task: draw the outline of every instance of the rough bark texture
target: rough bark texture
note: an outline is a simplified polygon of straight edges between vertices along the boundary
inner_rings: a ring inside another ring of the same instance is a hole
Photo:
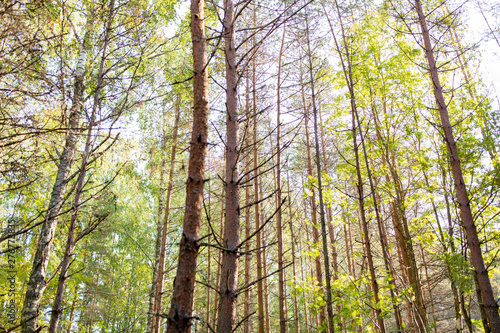
[[[167,333],[179,332],[190,333],[191,327],[197,258],[198,254],[202,209],[205,163],[205,159],[207,151],[208,117],[209,112],[208,97],[208,73],[206,68],[207,60],[205,29],[204,1],[191,0],[191,33],[193,48],[193,94],[194,98],[193,121],[186,191],[186,199],[182,237],[180,243],[179,258],[176,275],[174,282],[172,299],[167,321]]]
[[[46,285],[45,279],[47,272],[47,267],[58,219],[61,209],[63,203],[76,145],[78,140],[78,132],[79,120],[83,106],[84,81],[85,67],[87,56],[87,49],[82,44],[75,72],[72,106],[70,110],[68,129],[62,154],[60,155],[56,177],[51,194],[51,198],[39,238],[27,287],[21,318],[21,333],[32,333],[37,331],[38,325],[39,308]]]
[[[217,333],[232,332],[236,324],[236,317],[238,289],[238,259],[239,225],[240,210],[239,203],[239,183],[238,160],[239,153],[238,140],[238,127],[237,82],[236,53],[234,42],[234,36],[233,5],[232,0],[225,0],[224,5],[225,14],[224,25],[224,32],[226,67],[226,105],[227,109],[226,128],[226,175],[225,179],[226,197],[225,227],[224,238],[224,249],[222,261],[221,280],[219,289],[220,297]]]
[[[424,42],[424,49],[428,63],[433,86],[434,95],[436,100],[441,120],[444,136],[450,159],[450,162],[460,214],[468,245],[470,252],[470,258],[475,270],[483,301],[487,315],[490,328],[492,332],[500,332],[500,317],[498,313],[498,305],[495,300],[491,284],[481,251],[481,246],[472,214],[468,195],[463,177],[460,159],[459,158],[457,145],[454,137],[445,99],[440,82],[437,68],[426,20],[420,0],[416,0],[415,4],[418,15]]]

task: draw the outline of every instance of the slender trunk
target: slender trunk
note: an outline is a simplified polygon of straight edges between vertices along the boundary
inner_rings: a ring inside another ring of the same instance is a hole
[[[250,284],[251,275],[250,272],[251,257],[250,248],[251,250],[249,237],[251,233],[251,222],[250,215],[251,211],[250,206],[251,199],[250,186],[245,186],[245,237],[246,241],[245,246],[245,280],[244,285],[246,286]],[[243,329],[244,333],[250,333],[250,319],[249,317],[251,310],[250,288],[246,288],[244,294],[244,318],[246,318]],[[246,73],[246,91],[245,95],[246,101],[245,110],[247,114],[250,114],[250,78],[248,70]],[[247,154],[245,158],[245,165],[247,166],[245,172],[249,177],[251,173],[250,154]],[[250,140],[247,139],[246,145],[250,145]]]
[[[206,288],[207,292],[206,299],[206,310],[205,321],[206,325],[205,332],[208,333],[210,332],[210,325],[209,327],[210,319],[211,297],[211,290],[210,288]],[[207,250],[207,282],[210,286],[211,282],[211,247],[209,246]],[[209,244],[212,239],[212,236],[209,236],[207,240]],[[160,327],[161,329],[161,324]]]
[[[332,220],[333,213],[331,205],[326,205],[327,210],[326,215],[329,234],[330,238],[331,246],[332,259],[333,277],[334,281],[338,279],[338,256],[336,244],[336,237],[334,228]],[[325,143],[323,125],[320,129],[321,146],[323,165],[323,169],[325,174],[329,174],[328,165],[326,155],[326,147]],[[319,120],[320,124],[323,124],[322,115],[321,109],[318,110]]]
[[[380,222],[380,218],[376,201],[374,188],[370,170],[368,163],[367,155],[358,115],[352,73],[351,56],[347,43],[340,11],[337,2],[335,2],[342,33],[342,40],[346,59],[345,62],[340,46],[337,42],[333,29],[331,29],[342,64],[345,80],[349,90],[350,97],[352,124],[353,147],[355,157],[357,181],[357,199],[358,199],[361,224],[363,232],[364,242],[371,279],[372,289],[375,303],[374,310],[376,314],[379,332],[385,333],[385,325],[380,307],[379,287],[377,282],[371,247],[371,243],[368,222],[366,219],[366,215],[364,203],[364,193],[357,139],[357,132],[356,128],[358,128],[360,133],[362,146],[365,158],[366,165],[374,202],[375,210],[378,222]],[[385,245],[381,237],[383,253],[385,253]]]
[[[265,314],[266,332],[270,333],[271,332],[270,323],[270,317],[269,294],[269,289],[268,278],[264,279],[264,298]],[[262,237],[263,253],[262,251],[263,259],[263,272],[264,276],[268,276],[267,265],[267,246],[266,237],[265,233],[263,233]]]
[[[365,161],[365,165],[369,181],[371,194],[372,196],[378,229],[381,246],[386,272],[389,276],[389,283],[394,283],[394,279],[389,264],[389,256],[386,243],[384,236],[381,217],[380,215],[376,189],[373,179],[368,159],[368,156],[365,143],[358,112],[354,101],[354,108],[353,108],[357,124],[359,129],[362,149]],[[391,299],[393,307],[396,324],[398,332],[402,332],[402,326],[399,320],[398,309],[394,291],[391,287],[390,291]],[[385,325],[383,320],[381,317],[378,321],[380,326],[380,331],[385,332]],[[377,308],[375,310],[380,317],[381,309]],[[351,72],[351,68],[349,68],[349,72]],[[357,150],[356,146],[354,150]]]
[[[312,271],[311,265],[307,265],[307,262],[305,262],[304,256],[300,255],[301,279],[301,281],[306,282],[304,271],[304,267],[310,266],[310,273],[311,279],[314,279],[314,275]],[[306,331],[308,331],[310,326],[309,321],[308,307],[307,302],[304,302],[304,309],[305,323]],[[303,253],[302,237],[298,237],[299,247],[299,253]],[[307,207],[307,203],[305,199],[303,201],[304,213],[304,217],[308,216]],[[309,237],[309,233],[306,229],[305,231],[307,242],[307,244],[310,244]],[[301,296],[306,300],[308,296],[304,289]],[[302,181],[302,189],[304,189],[304,181],[302,176]],[[307,225],[302,221],[302,222],[307,229]],[[308,245],[308,249],[310,252],[310,248]]]
[[[410,323],[414,323],[420,332],[427,332],[427,315],[418,273],[418,269],[415,258],[412,239],[409,230],[408,223],[405,212],[404,195],[398,173],[394,166],[395,164],[394,157],[389,154],[390,146],[389,140],[383,138],[380,128],[380,122],[374,107],[372,111],[376,125],[375,127],[378,140],[383,146],[382,160],[389,169],[389,175],[385,176],[387,182],[393,184],[395,197],[391,207],[392,224],[393,223],[404,281],[409,284],[413,291],[415,296],[414,300],[408,298],[408,314]],[[386,115],[386,106],[384,100],[382,106]],[[414,303],[417,311],[414,314],[413,305]]]
[[[104,68],[107,49],[109,42],[114,11],[114,0],[110,0],[110,5],[102,54],[98,75],[96,92],[94,94],[93,106],[87,133],[84,151],[76,186],[70,222],[64,256],[61,264],[60,273],[57,290],[52,309],[48,333],[56,333],[60,315],[62,312],[62,305],[64,294],[66,281],[68,277],[68,272],[71,262],[71,258],[76,244],[75,237],[76,226],[78,217],[81,197],[83,191],[86,174],[87,166],[90,157],[94,142],[92,142],[94,125],[96,119],[98,108],[101,88],[103,84]]]
[[[308,307],[307,302],[304,302],[304,314],[306,331],[308,331],[310,326],[309,322],[309,318]],[[301,275],[301,279],[302,281],[306,281],[304,274],[304,267],[306,266],[304,262],[303,256],[301,254],[300,259]],[[299,251],[302,252],[302,242],[300,236],[299,239]],[[307,295],[305,290],[303,290],[302,295],[303,299],[307,299]]]
[[[79,121],[83,107],[84,82],[85,68],[87,57],[87,37],[85,37],[81,46],[74,76],[74,83],[72,105],[70,110],[68,128],[65,139],[65,145],[59,159],[57,173],[52,190],[49,204],[37,245],[32,267],[27,286],[24,303],[21,315],[21,333],[32,333],[38,330],[39,309],[43,294],[47,286],[45,280],[47,272],[47,268],[60,212],[63,204],[72,164],[75,150],[78,139],[79,125]]]
[[[307,13],[306,15],[306,34],[308,51],[309,67],[309,71],[311,83],[311,95],[314,119],[313,126],[314,124],[315,144],[315,157],[318,181],[318,189],[320,213],[320,221],[322,233],[323,252],[325,275],[328,323],[326,332],[334,333],[331,287],[331,279],[329,259],[328,244],[326,226],[323,195],[320,156],[319,146],[318,113],[316,105],[315,87],[313,74],[312,59],[310,44],[309,27]]]
[[[280,333],[286,333],[286,320],[284,304],[285,302],[285,276],[283,260],[283,237],[282,214],[282,210],[281,171],[281,118],[281,75],[282,65],[281,63],[285,38],[285,33],[286,29],[284,25],[280,51],[278,59],[277,96],[277,140],[276,144],[277,154],[276,176],[277,190],[277,202],[278,208],[276,216],[276,223],[278,242],[278,264],[279,274],[278,278],[279,292],[278,296],[279,300]]]
[[[239,219],[240,212],[239,203],[239,183],[238,160],[239,155],[238,138],[238,132],[237,77],[234,24],[233,18],[234,12],[232,0],[224,0],[224,32],[226,67],[226,105],[227,109],[226,126],[226,175],[225,179],[226,199],[226,206],[224,240],[224,248],[222,258],[221,283],[219,287],[220,297],[217,333],[230,332],[235,328],[236,322],[238,287],[238,263]]]
[[[447,271],[449,280],[450,278],[451,289],[453,294],[454,300],[454,304],[456,327],[456,332],[458,333],[462,332],[462,325],[461,306],[460,302],[461,302],[455,281],[452,274],[451,267],[447,264]],[[448,252],[455,253],[455,248],[453,238],[453,233],[448,232],[449,242],[446,241],[445,237],[440,221],[437,208],[434,200],[431,196],[431,203],[436,221],[438,227],[439,235],[442,245],[444,252]],[[445,194],[445,200],[447,209],[448,219],[449,225],[452,226],[451,221],[451,217],[447,198],[445,176],[444,172],[442,173],[443,179],[443,187]],[[423,171],[423,174],[425,181],[427,187],[430,188],[429,180],[425,171]],[[453,231],[453,228],[450,229]]]
[[[218,316],[217,317],[217,312],[219,301],[219,292],[215,292],[214,307],[214,312],[212,324],[213,329],[211,330],[215,330],[216,325]],[[221,276],[222,251],[218,251],[217,271],[216,282],[216,286],[220,286]],[[221,213],[219,227],[219,235],[223,236],[224,228],[224,222],[223,224],[225,208],[224,203],[225,202],[222,202],[221,209]]]
[[[257,106],[256,85],[256,62],[255,57],[252,60],[252,94],[253,116],[253,158],[254,180],[253,184],[254,190],[254,203],[255,201],[254,210],[255,230],[259,230],[260,226],[260,203],[259,176],[258,145],[257,128],[258,130],[257,121],[257,114],[258,110]],[[264,299],[262,275],[263,266],[262,259],[262,244],[261,237],[262,231],[256,234],[256,246],[257,276],[258,320],[258,333],[265,333]],[[256,45],[255,36],[253,39],[253,44]],[[254,9],[254,26],[255,24],[255,7]]]
[[[66,333],[70,333],[71,332],[72,324],[74,316],[74,312],[78,298],[78,284],[75,288],[73,301],[72,302],[69,319],[68,323],[68,327]]]
[[[296,242],[293,225],[292,218],[292,210],[291,199],[288,204],[289,215],[288,218],[291,237],[291,244],[292,260],[293,282],[295,284],[297,284],[296,259],[296,250],[295,246]],[[294,307],[295,315],[294,319],[295,325],[295,332],[298,333],[300,332],[299,319],[299,310],[298,306],[297,293],[293,293],[294,301]],[[287,178],[288,192],[288,196],[291,197],[290,182],[289,176],[289,172],[287,169]]]
[[[152,282],[149,295],[149,301],[147,319],[147,327],[146,331],[151,332],[153,323],[155,296],[156,287],[157,283],[158,273],[159,260],[161,248],[161,242],[163,226],[163,218],[164,204],[163,199],[165,191],[164,185],[165,181],[166,157],[166,148],[163,144],[162,151],[163,149],[162,157],[160,180],[160,189],[158,205],[157,224],[157,228],[155,250],[155,260],[153,268]],[[163,135],[164,141],[166,136],[165,130],[164,128]]]
[[[455,189],[460,211],[461,218],[470,252],[470,258],[474,267],[477,276],[478,284],[487,315],[490,328],[494,332],[500,332],[500,317],[498,311],[498,304],[496,303],[487,270],[482,255],[480,243],[472,214],[468,195],[463,177],[462,170],[457,147],[448,113],[447,106],[443,93],[440,81],[426,20],[420,0],[415,0],[415,3],[424,42],[424,48],[426,55],[433,84],[433,89],[439,112],[443,129],[446,144],[450,157],[450,162],[455,185]]]
[[[158,269],[153,308],[153,318],[152,322],[151,333],[158,333],[161,325],[161,316],[163,291],[166,256],[166,246],[168,230],[171,200],[173,189],[173,185],[175,166],[176,153],[177,149],[178,131],[180,117],[181,97],[178,96],[173,132],[171,156],[170,157],[170,167],[167,185],[167,194],[166,194],[164,218],[161,233],[161,243],[158,264]]]
[[[377,319],[378,329],[381,332],[385,332],[385,324],[381,315],[381,310],[379,306],[377,306],[380,302],[378,282],[377,283],[375,269],[373,261],[371,246],[370,234],[368,226],[368,222],[366,219],[366,215],[364,203],[364,197],[363,182],[360,169],[360,160],[358,151],[357,134],[355,120],[355,105],[352,105],[352,130],[354,151],[355,157],[357,180],[357,197],[359,205],[361,224],[363,232],[364,244],[366,251],[366,257],[368,262],[368,266],[371,278],[372,289],[374,298],[374,307]],[[354,104],[354,95],[351,98],[352,103]]]
[[[314,177],[313,170],[311,148],[310,138],[309,131],[309,117],[306,104],[304,87],[302,84],[301,90],[305,121],[304,125],[305,129],[306,142],[307,164],[307,173],[308,177]],[[310,198],[311,212],[312,231],[313,237],[313,242],[316,246],[319,242],[319,236],[317,218],[317,213],[316,198],[315,194],[316,192],[313,187],[311,190],[312,194]],[[316,280],[321,291],[323,288],[323,281],[321,263],[321,257],[317,256],[315,259],[315,264]],[[323,309],[318,310],[321,324],[326,321],[324,307]]]
[[[433,321],[432,325],[434,328],[435,333],[439,333],[437,331],[437,319],[435,313],[434,298],[432,293],[432,289],[430,283],[429,275],[428,271],[428,267],[425,259],[425,255],[422,244],[420,244],[420,248],[422,259],[422,261],[424,266],[424,270],[427,281],[427,287],[429,294],[429,298],[432,312],[433,316]]]
[[[351,276],[352,275],[351,258],[350,247],[348,231],[348,225],[347,214],[346,214],[344,206],[342,206],[342,217],[343,223],[344,237],[344,241],[346,257],[348,268],[348,272]]]
[[[194,98],[193,123],[188,170],[188,177],[186,189],[186,199],[182,237],[180,242],[179,257],[170,310],[167,319],[167,333],[179,332],[188,333],[191,328],[196,270],[196,263],[198,255],[202,209],[205,163],[205,158],[207,151],[208,119],[209,110],[208,99],[208,85],[207,58],[205,28],[204,1],[191,0],[191,32],[193,48],[193,92]]]
[[[161,149],[162,153],[162,158],[160,174],[160,188],[158,202],[157,224],[157,228],[155,250],[155,260],[153,268],[152,282],[150,290],[146,332],[151,332],[152,330],[155,302],[155,296],[158,274],[162,238],[164,206],[164,198],[166,190],[165,187],[165,179],[167,159],[166,138],[167,134],[166,115],[166,104],[163,109],[162,122],[162,132],[163,140]]]

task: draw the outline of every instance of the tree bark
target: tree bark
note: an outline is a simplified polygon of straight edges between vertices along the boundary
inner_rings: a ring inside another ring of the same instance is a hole
[[[69,275],[67,275],[71,262],[71,258],[76,244],[75,237],[76,226],[78,217],[81,198],[83,191],[86,174],[86,170],[93,146],[93,131],[98,109],[101,89],[103,85],[104,67],[107,54],[106,55],[109,42],[114,11],[114,0],[111,0],[108,17],[101,60],[100,63],[97,82],[97,87],[94,93],[93,106],[87,133],[84,151],[76,186],[72,212],[65,251],[61,265],[57,290],[52,309],[48,333],[56,333],[60,315],[62,312],[62,305],[64,294],[66,281]]]
[[[472,214],[468,194],[463,177],[462,170],[457,147],[449,117],[447,106],[442,89],[431,43],[429,30],[420,0],[415,0],[415,4],[424,42],[424,49],[426,56],[433,85],[433,89],[439,112],[443,129],[447,149],[450,156],[450,161],[457,199],[459,206],[461,218],[470,252],[470,258],[474,267],[477,277],[482,299],[487,313],[488,320],[490,327],[493,332],[500,332],[500,317],[498,313],[498,305],[494,297],[491,284],[481,251],[481,246]]]
[[[278,264],[279,274],[278,279],[279,295],[278,293],[279,303],[280,333],[286,333],[285,299],[285,276],[283,260],[283,242],[282,209],[281,171],[281,102],[281,76],[282,64],[281,64],[285,39],[285,33],[286,29],[284,25],[279,57],[278,58],[277,95],[277,140],[276,144],[277,154],[276,176],[277,190],[277,202],[278,208],[276,216],[276,223],[278,242]]]
[[[251,211],[250,207],[251,199],[250,186],[246,186],[245,189],[245,237],[248,240],[245,244],[245,267],[245,280],[244,285],[246,286],[250,284],[251,275],[250,270],[251,259],[250,246],[251,222],[250,215]],[[244,318],[248,318],[244,321],[243,333],[250,333],[250,320],[249,316],[251,312],[250,288],[246,288],[244,294]],[[249,70],[246,73],[246,90],[245,97],[246,101],[245,108],[246,113],[250,115],[250,79]],[[251,173],[251,167],[250,154],[245,155],[246,174],[250,177]],[[246,145],[250,145],[250,140],[246,139]]]
[[[196,271],[196,265],[199,249],[198,241],[200,237],[200,228],[201,224],[205,163],[205,159],[207,151],[208,121],[209,108],[208,101],[208,84],[207,59],[205,27],[204,1],[191,0],[191,33],[193,49],[193,93],[194,97],[193,124],[190,146],[190,150],[183,229],[179,252],[179,257],[171,304],[167,320],[167,333],[179,332],[186,333],[190,331],[191,327]]]
[[[68,132],[66,134],[65,145],[59,159],[56,178],[51,193],[51,197],[45,218],[39,238],[28,283],[23,307],[21,315],[21,333],[35,333],[38,329],[39,309],[43,294],[47,285],[45,279],[47,272],[47,268],[60,212],[63,204],[72,164],[75,150],[78,139],[79,125],[79,120],[83,107],[84,82],[85,68],[87,57],[87,37],[85,37],[80,49],[74,76],[74,83],[72,104],[69,116]]]
[[[226,125],[226,175],[225,179],[226,203],[224,241],[224,247],[222,259],[221,281],[219,287],[220,297],[217,333],[232,332],[236,324],[238,285],[238,265],[239,219],[240,215],[239,198],[239,183],[238,160],[239,155],[238,138],[238,129],[239,125],[238,114],[237,77],[234,23],[234,9],[232,0],[224,0],[224,33],[226,68],[226,106],[227,110]]]
[[[253,141],[253,165],[254,175],[253,179],[254,195],[254,216],[255,230],[260,230],[260,206],[259,171],[258,148],[258,127],[257,122],[258,114],[256,90],[257,90],[256,81],[256,62],[255,57],[252,60],[252,94],[253,116],[253,133],[252,137]],[[263,278],[262,247],[262,239],[261,241],[262,230],[255,235],[256,243],[255,248],[256,246],[257,278],[257,291],[258,313],[258,333],[265,333],[264,298],[264,294],[262,276]],[[254,25],[256,25],[255,16],[256,11],[254,7],[253,20]],[[253,38],[253,45],[256,46],[255,35]]]

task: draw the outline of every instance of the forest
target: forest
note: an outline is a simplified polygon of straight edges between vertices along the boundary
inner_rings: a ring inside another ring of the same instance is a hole
[[[0,332],[232,333],[367,332],[387,333],[500,332],[499,300],[500,290],[500,103],[495,86],[500,89],[500,1],[488,0],[2,0],[0,10]]]

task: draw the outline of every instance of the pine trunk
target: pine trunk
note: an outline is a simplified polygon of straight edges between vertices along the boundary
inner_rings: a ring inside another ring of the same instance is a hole
[[[167,320],[167,333],[189,333],[191,328],[196,270],[196,265],[198,254],[202,209],[205,163],[205,159],[207,151],[208,121],[209,108],[208,101],[208,88],[207,53],[206,49],[204,1],[191,0],[191,33],[193,48],[193,93],[194,99],[193,122],[188,170],[188,177],[186,189],[186,199],[182,237],[180,243],[179,258],[170,309]]]
[[[279,303],[280,333],[286,333],[285,297],[285,276],[283,260],[283,237],[282,214],[282,201],[281,178],[281,118],[281,75],[282,65],[281,63],[285,38],[285,26],[283,32],[279,56],[278,58],[277,97],[277,140],[276,144],[277,154],[276,176],[277,196],[277,206],[276,223],[278,242],[278,264],[279,274],[278,279],[279,295],[278,293]]]
[[[498,311],[498,305],[495,299],[488,274],[482,254],[481,247],[477,231],[471,211],[470,202],[463,177],[461,164],[455,139],[447,108],[447,104],[445,100],[440,81],[426,20],[420,0],[415,0],[415,3],[424,42],[424,49],[429,67],[430,74],[432,79],[434,95],[437,103],[447,149],[449,153],[450,161],[457,199],[459,206],[461,218],[470,252],[470,258],[475,270],[480,291],[487,315],[490,328],[493,332],[500,332],[500,317]]]
[[[232,332],[236,324],[238,285],[238,265],[239,219],[240,215],[239,198],[239,183],[238,160],[239,155],[238,138],[238,129],[239,125],[238,116],[237,76],[234,24],[234,9],[232,0],[224,0],[224,33],[226,68],[226,105],[227,109],[226,126],[226,171],[225,184],[226,200],[225,223],[221,276],[221,280],[219,288],[220,298],[217,329],[217,333]]]

